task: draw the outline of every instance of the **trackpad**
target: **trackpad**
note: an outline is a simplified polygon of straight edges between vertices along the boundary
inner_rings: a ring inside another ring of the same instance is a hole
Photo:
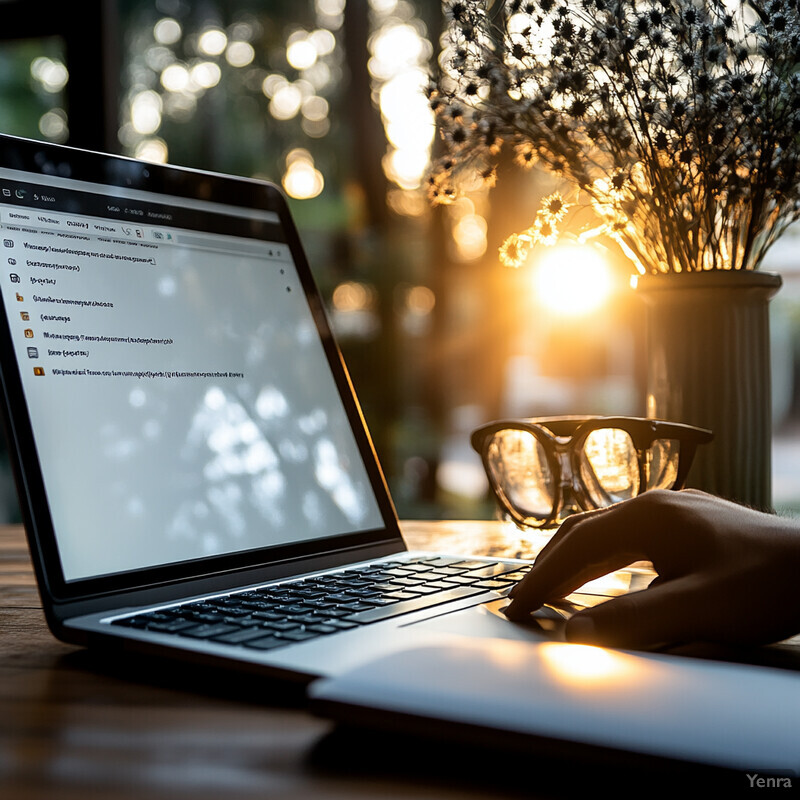
[[[523,622],[511,621],[503,614],[503,610],[510,602],[508,598],[503,598],[480,605],[448,613],[415,623],[410,626],[418,629],[470,636],[489,637],[528,641],[564,641],[564,626],[567,619],[578,610],[596,605],[611,598],[603,596],[576,593],[561,601],[546,605],[532,614],[529,620]]]

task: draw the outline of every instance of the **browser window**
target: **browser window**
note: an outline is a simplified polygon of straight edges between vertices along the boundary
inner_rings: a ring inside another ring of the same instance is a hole
[[[34,432],[66,581],[381,527],[383,521],[277,214],[123,190],[111,197],[106,186],[75,188],[66,177],[26,183],[16,171],[0,170],[0,287]],[[96,487],[109,484],[113,487],[99,496]]]

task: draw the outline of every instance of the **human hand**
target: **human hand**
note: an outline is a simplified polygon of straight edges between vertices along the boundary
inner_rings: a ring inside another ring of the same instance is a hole
[[[690,642],[757,644],[781,640],[800,631],[800,523],[749,509],[695,490],[674,491],[648,491],[626,502],[568,518],[537,558],[532,570],[511,592],[512,601],[505,612],[510,619],[523,619],[544,603],[564,597],[588,581],[640,560],[651,560],[658,575],[647,589],[615,598],[574,615],[566,624],[567,641],[633,648]]]

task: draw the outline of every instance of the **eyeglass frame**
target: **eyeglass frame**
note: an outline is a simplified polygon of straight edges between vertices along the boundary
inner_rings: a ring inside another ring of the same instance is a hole
[[[648,491],[645,470],[645,452],[659,439],[677,439],[680,443],[676,476],[669,490],[683,489],[698,446],[713,441],[714,435],[711,430],[683,423],[629,416],[570,416],[496,420],[485,424],[472,431],[470,438],[471,446],[480,456],[494,496],[501,510],[510,514],[515,523],[528,527],[545,528],[555,521],[562,506],[564,481],[558,453],[568,453],[572,476],[572,491],[582,509],[586,511],[604,507],[593,502],[580,476],[580,466],[577,460],[588,435],[594,431],[607,428],[617,428],[628,433],[636,450],[639,476],[639,488],[637,495]],[[517,430],[530,432],[541,444],[554,479],[555,486],[552,510],[545,520],[535,524],[518,512],[494,477],[488,462],[488,444],[494,435],[501,430]]]

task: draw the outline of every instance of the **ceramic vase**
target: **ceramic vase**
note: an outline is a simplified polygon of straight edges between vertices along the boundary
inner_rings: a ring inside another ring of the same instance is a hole
[[[763,510],[771,510],[771,382],[769,324],[769,301],[783,282],[778,274],[755,271],[713,271],[694,273],[672,273],[641,277],[635,290],[645,303],[646,335],[646,416],[710,428],[715,433],[713,443],[699,447],[686,484]]]

